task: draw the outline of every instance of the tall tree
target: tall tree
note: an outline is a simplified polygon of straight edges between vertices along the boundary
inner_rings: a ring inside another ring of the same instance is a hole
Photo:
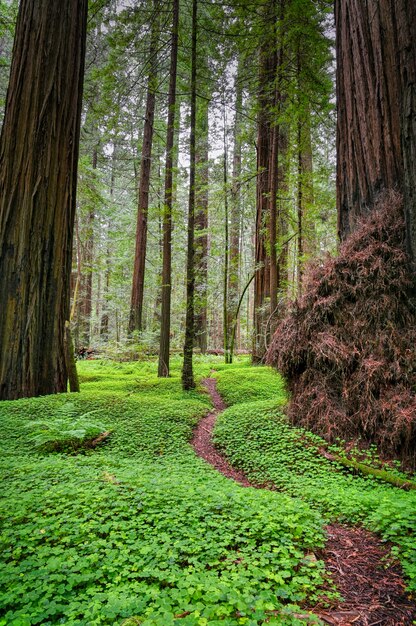
[[[234,331],[234,325],[238,326],[239,322],[236,318],[239,294],[240,252],[241,201],[241,183],[240,179],[242,167],[242,142],[241,138],[243,90],[242,75],[242,68],[243,60],[239,57],[235,85],[235,116],[233,134],[233,160],[232,181],[230,201],[230,236],[229,259],[228,296],[228,310],[227,319],[229,344],[231,344],[233,334],[238,332],[236,327]],[[229,358],[232,362],[232,352],[230,348]]]
[[[157,53],[159,32],[158,13],[160,9],[158,0],[153,1],[153,14],[151,18],[151,37],[149,53],[149,68],[147,88],[147,97],[142,147],[139,186],[135,257],[133,273],[129,327],[130,333],[142,330],[143,320],[143,306],[147,237],[147,226],[149,199],[150,176],[152,157],[153,132],[156,97],[157,79],[157,67],[158,57]]]
[[[348,0],[337,0],[335,7],[337,43],[337,101],[338,105],[337,130],[337,183],[338,225],[339,235],[343,240],[355,227],[358,219],[369,211],[378,193],[384,188],[401,188],[403,176],[403,164],[400,141],[400,75],[395,64],[396,54],[396,37],[394,19],[390,0],[369,0],[365,3]]]
[[[395,13],[397,29],[398,55],[401,85],[401,142],[404,170],[404,187],[405,213],[407,236],[407,247],[414,266],[416,266],[416,39],[414,33],[416,21],[416,3],[412,0],[398,0]]]
[[[338,159],[337,171],[338,185],[338,228],[340,237],[345,238],[355,227],[358,218],[370,210],[378,193],[383,189],[399,189],[404,195],[404,208],[408,249],[414,263],[416,257],[416,44],[412,32],[416,18],[415,2],[407,0],[369,0],[365,3],[356,3],[349,0],[337,0],[335,8],[337,39],[337,91],[338,113],[337,141]]]
[[[196,81],[197,73],[196,69],[197,55],[197,0],[193,0],[192,7],[192,37],[191,60],[191,104],[190,127],[190,170],[189,189],[187,255],[187,268],[186,311],[184,357],[182,375],[182,385],[185,390],[189,390],[195,387],[195,383],[193,373],[193,348],[195,332],[194,305],[195,279],[195,235],[194,231],[195,227],[195,184],[196,162]]]
[[[195,222],[195,259],[196,281],[195,290],[196,294],[195,305],[195,341],[203,355],[207,349],[207,293],[208,271],[208,205],[209,199],[208,192],[209,172],[208,157],[209,110],[208,101],[204,98],[199,101],[196,125],[196,165],[195,198],[196,207]]]
[[[255,259],[256,273],[254,281],[254,331],[252,357],[254,363],[261,362],[266,350],[265,339],[265,329],[267,317],[266,299],[270,296],[270,255],[268,254],[266,233],[267,229],[268,201],[268,187],[270,160],[270,109],[271,87],[274,75],[273,66],[274,55],[270,51],[270,38],[268,25],[270,17],[270,11],[274,1],[272,0],[263,7],[264,36],[259,53],[259,82],[258,105],[257,134],[257,183],[256,206],[255,251]]]
[[[163,217],[163,254],[161,298],[161,318],[160,343],[158,369],[158,377],[169,377],[170,347],[170,327],[172,276],[171,266],[172,246],[171,242],[172,236],[172,207],[173,185],[173,167],[176,99],[176,87],[178,44],[179,12],[179,0],[173,0],[173,10],[172,33],[169,89],[168,102],[168,112],[165,173],[165,193]]]
[[[22,0],[19,9],[4,122],[0,139],[0,299],[0,399],[10,399],[67,391],[67,370],[65,355],[65,323],[69,318],[69,294],[82,90],[84,67],[87,13],[87,0],[68,0],[64,6],[52,0]]]

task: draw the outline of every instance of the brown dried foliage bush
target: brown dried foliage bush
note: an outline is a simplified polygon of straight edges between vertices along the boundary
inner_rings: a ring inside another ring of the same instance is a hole
[[[390,192],[380,199],[372,212],[343,244],[337,257],[328,259],[323,263],[310,266],[305,281],[304,295],[292,304],[290,313],[278,326],[267,355],[267,362],[280,370],[287,377],[292,396],[289,412],[292,422],[322,435],[331,442],[338,437],[347,440],[359,440],[365,444],[375,443],[382,454],[398,456],[414,465],[416,460],[416,300],[415,277],[412,273],[405,250],[402,203],[400,195]]]

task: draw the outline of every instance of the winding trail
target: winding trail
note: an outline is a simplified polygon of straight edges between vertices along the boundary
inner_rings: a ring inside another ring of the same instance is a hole
[[[338,605],[329,609],[318,606],[304,608],[312,612],[327,624],[335,626],[412,626],[416,617],[415,603],[405,594],[405,586],[400,569],[396,564],[386,568],[383,562],[391,550],[381,540],[365,529],[349,527],[338,524],[331,524],[326,527],[327,537],[326,547],[316,556],[323,560],[344,601]],[[216,379],[208,378],[202,381],[213,402],[213,410],[200,421],[194,432],[192,446],[197,454],[225,476],[245,487],[259,488],[259,485],[252,484],[242,472],[232,467],[227,461],[215,448],[212,442],[212,433],[218,414],[227,407],[216,389]]]

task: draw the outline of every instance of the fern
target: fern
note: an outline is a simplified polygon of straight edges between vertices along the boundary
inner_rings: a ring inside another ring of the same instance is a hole
[[[90,417],[94,414],[99,413],[100,409],[87,412],[81,415],[77,416],[77,410],[73,402],[67,402],[59,407],[56,416],[44,420],[31,422],[27,427],[31,432],[29,435],[29,439],[34,445],[37,450],[46,452],[59,451],[73,451],[83,447],[106,430],[102,424],[90,421]]]

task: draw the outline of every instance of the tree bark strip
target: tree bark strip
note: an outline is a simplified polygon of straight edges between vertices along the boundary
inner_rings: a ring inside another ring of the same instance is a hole
[[[335,8],[337,43],[337,97],[338,105],[337,128],[337,184],[338,230],[340,238],[344,239],[354,229],[359,218],[369,212],[378,193],[383,189],[396,188],[401,189],[403,177],[403,162],[400,143],[400,76],[396,66],[396,35],[391,0],[369,0],[363,3],[356,0],[336,0]]]
[[[168,113],[165,174],[165,197],[163,219],[163,253],[161,299],[161,317],[160,346],[158,368],[158,377],[169,377],[170,344],[171,284],[172,277],[171,266],[172,248],[171,244],[172,234],[172,207],[173,185],[173,167],[176,101],[176,87],[178,44],[179,10],[179,0],[173,0],[172,42],[171,47],[170,80],[168,102]]]
[[[191,104],[190,127],[190,170],[189,193],[187,261],[186,319],[185,330],[184,357],[182,375],[182,385],[184,390],[189,390],[195,387],[195,383],[193,373],[193,348],[195,332],[194,305],[195,279],[195,252],[194,239],[195,217],[195,181],[196,159],[196,86],[197,36],[197,0],[193,0],[192,7],[192,42],[191,65]]]
[[[195,323],[195,342],[199,347],[202,354],[206,354],[208,337],[207,332],[207,292],[208,270],[208,204],[209,200],[208,189],[209,180],[208,157],[208,138],[209,122],[208,115],[209,109],[207,101],[203,100],[199,102],[197,114],[196,159],[196,183],[195,199],[196,205],[195,228],[195,238],[196,294],[197,292]]]
[[[84,67],[87,12],[87,0],[68,0],[64,4],[49,0],[22,0],[20,4],[6,107],[0,142],[0,399],[12,399],[67,391],[67,366],[65,360],[65,323],[69,318],[69,297],[82,91]]]

